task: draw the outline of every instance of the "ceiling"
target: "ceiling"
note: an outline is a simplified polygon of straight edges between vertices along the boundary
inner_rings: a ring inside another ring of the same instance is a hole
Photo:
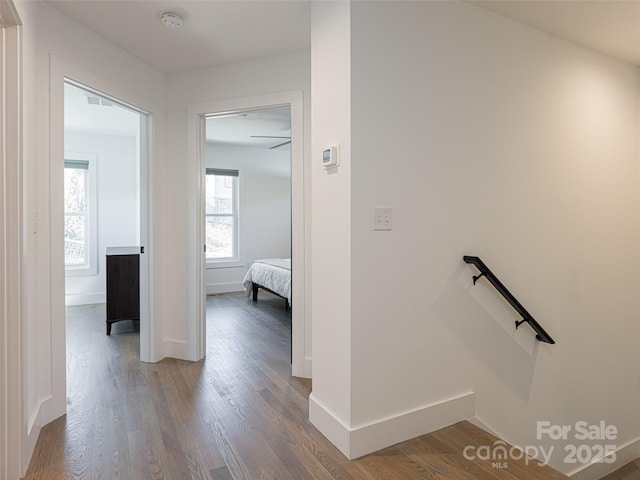
[[[310,0],[48,0],[49,4],[161,71],[168,73],[308,50],[310,46]],[[640,65],[640,0],[471,0],[470,3],[633,64]],[[160,13],[169,10],[184,16],[184,26],[177,30],[167,29],[160,21]]]
[[[206,134],[207,142],[215,144],[267,149],[275,147],[290,140],[291,132],[290,107],[277,107],[276,108],[264,109],[241,113],[208,118],[206,122]],[[290,143],[276,148],[280,151],[290,151]],[[282,138],[253,138],[256,136],[284,137]]]
[[[640,65],[640,0],[516,0],[482,0],[468,2],[533,27],[635,65]]]
[[[169,73],[302,51],[310,50],[310,0],[279,1],[269,0],[47,0],[49,4],[93,31],[164,73]],[[184,19],[182,29],[169,29],[160,22],[161,12],[170,11],[180,14]]]

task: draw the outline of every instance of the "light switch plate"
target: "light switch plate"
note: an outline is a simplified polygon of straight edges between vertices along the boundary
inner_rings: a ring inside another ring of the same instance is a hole
[[[392,207],[374,207],[373,212],[373,231],[388,231],[392,230]]]

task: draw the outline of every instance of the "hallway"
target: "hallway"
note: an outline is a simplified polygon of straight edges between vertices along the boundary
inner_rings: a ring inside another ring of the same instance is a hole
[[[208,297],[207,359],[194,363],[170,359],[154,364],[139,363],[138,358],[139,335],[133,321],[116,324],[110,337],[104,335],[104,305],[72,307],[67,310],[69,399],[67,415],[49,424],[42,430],[26,479],[101,479],[287,480],[322,479],[326,480],[499,479],[562,479],[566,477],[548,468],[511,461],[506,469],[494,469],[490,462],[464,460],[462,452],[466,445],[492,445],[496,439],[466,422],[418,438],[350,462],[307,421],[310,381],[289,377],[290,310],[286,311],[280,298],[264,292],[256,304],[239,293]]]

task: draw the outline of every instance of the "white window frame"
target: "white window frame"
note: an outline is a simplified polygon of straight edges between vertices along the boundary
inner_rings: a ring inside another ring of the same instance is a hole
[[[204,218],[206,232],[207,217],[231,217],[234,219],[233,238],[233,257],[213,258],[208,256],[208,251],[205,255],[206,259],[206,268],[232,268],[242,266],[240,261],[239,250],[239,205],[240,173],[239,169],[229,169],[206,167],[205,176],[210,175],[215,175],[233,177],[233,195],[232,199],[233,203],[232,214],[207,214],[205,207]]]
[[[97,166],[97,154],[93,153],[71,152],[65,152],[65,169],[66,167],[66,162],[79,162],[87,164],[87,182],[85,188],[85,194],[87,198],[87,207],[86,209],[88,218],[86,236],[86,250],[89,256],[87,264],[81,266],[65,265],[65,276],[77,276],[98,275],[98,257],[97,214],[98,210],[97,205],[98,201]]]

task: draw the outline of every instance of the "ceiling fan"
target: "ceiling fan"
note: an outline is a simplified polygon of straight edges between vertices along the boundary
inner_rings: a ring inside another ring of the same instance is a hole
[[[291,143],[291,137],[289,136],[266,136],[252,135],[251,138],[263,138],[284,139],[289,139],[286,141],[273,146],[269,147],[269,149],[275,149],[280,147]]]

